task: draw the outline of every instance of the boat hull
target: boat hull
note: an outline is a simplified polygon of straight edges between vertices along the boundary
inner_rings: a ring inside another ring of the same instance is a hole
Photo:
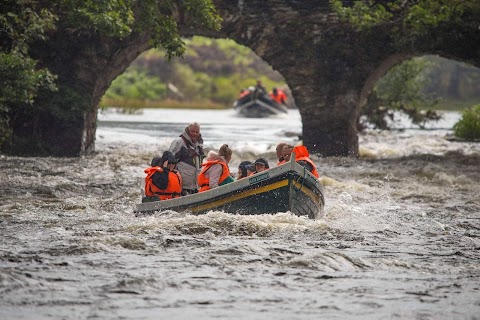
[[[323,189],[318,180],[303,167],[293,161],[283,165],[205,192],[169,200],[149,202],[137,204],[135,213],[149,213],[170,210],[181,212],[189,212],[193,214],[203,214],[213,210],[243,215],[266,214],[272,214],[280,212],[291,212],[299,216],[306,216],[312,219],[319,217],[323,211],[324,205]]]
[[[274,115],[284,114],[288,113],[288,108],[284,105],[280,104],[273,100],[267,95],[255,97],[252,95],[250,95],[237,100],[234,103],[234,108],[237,112],[239,114],[245,117],[266,117]]]

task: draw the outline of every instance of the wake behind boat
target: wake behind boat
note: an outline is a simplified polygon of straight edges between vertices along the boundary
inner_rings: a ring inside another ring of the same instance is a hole
[[[257,90],[250,90],[244,92],[247,94],[238,99],[234,103],[234,109],[241,115],[247,117],[265,117],[275,115],[288,113],[288,108],[284,105],[273,100],[269,95],[264,92]]]
[[[135,213],[151,213],[157,211],[173,210],[179,212],[189,212],[193,214],[203,214],[214,209],[230,213],[247,215],[258,214],[272,214],[280,212],[291,212],[298,216],[305,216],[315,220],[323,212],[324,202],[323,188],[318,180],[307,169],[295,162],[294,156],[290,162],[267,170],[237,181],[200,193],[167,200],[141,203],[136,205]]]

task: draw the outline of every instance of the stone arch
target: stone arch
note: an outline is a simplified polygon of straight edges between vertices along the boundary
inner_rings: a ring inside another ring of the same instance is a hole
[[[284,76],[291,89],[302,118],[304,143],[311,152],[326,156],[358,156],[357,122],[361,105],[377,76],[399,56],[434,54],[480,66],[480,34],[474,24],[441,26],[431,32],[435,35],[411,39],[407,46],[400,48],[396,45],[389,26],[381,26],[368,33],[356,32],[351,26],[340,23],[331,11],[328,0],[308,1],[270,1],[258,0],[240,1],[212,0],[223,19],[223,28],[217,32],[199,32],[180,28],[183,35],[188,36],[195,34],[216,38],[222,37],[231,39],[250,48]],[[90,105],[87,109],[80,108],[70,123],[52,122],[51,114],[42,115],[41,135],[32,136],[27,119],[19,118],[16,124],[30,145],[41,144],[51,146],[47,154],[54,155],[73,156],[94,151],[94,145],[98,102],[113,79],[124,71],[135,58],[149,47],[147,34],[133,34],[123,40],[103,37],[91,30],[55,30],[50,41],[31,48],[32,55],[41,62],[40,66],[47,67],[59,76],[60,81],[79,92]],[[479,17],[471,16],[476,22]]]

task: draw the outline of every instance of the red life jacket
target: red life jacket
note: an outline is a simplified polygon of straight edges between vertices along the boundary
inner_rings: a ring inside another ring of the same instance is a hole
[[[312,168],[311,172],[315,177],[319,178],[319,174],[314,163],[309,157],[309,153],[306,147],[304,146],[297,146],[293,149],[292,153],[295,153],[295,159],[297,162],[300,161],[305,161],[311,164]]]
[[[168,185],[166,189],[160,189],[152,183],[152,178],[153,174],[157,172],[162,173],[164,168],[158,167],[151,167],[144,170],[147,175],[145,179],[145,196],[158,196],[160,200],[164,200],[178,197],[181,195],[182,187],[182,180],[180,175],[177,170],[169,171],[168,176]]]
[[[198,184],[200,187],[199,192],[201,192],[206,191],[210,189],[209,185],[210,179],[205,174],[213,165],[217,164],[221,164],[223,170],[218,182],[219,184],[221,183],[230,176],[229,168],[225,162],[218,160],[215,160],[211,161],[206,161],[206,162],[202,164],[203,168],[198,177]]]

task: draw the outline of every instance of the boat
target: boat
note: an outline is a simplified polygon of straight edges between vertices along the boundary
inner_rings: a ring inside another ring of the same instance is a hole
[[[288,113],[288,108],[284,105],[275,101],[267,94],[263,92],[259,91],[253,91],[249,90],[246,95],[238,99],[234,102],[233,106],[237,113],[245,117],[266,117],[274,115],[284,114]]]
[[[284,164],[222,186],[203,192],[162,201],[144,202],[137,204],[134,212],[138,215],[165,211],[188,212],[192,214],[204,214],[213,210],[223,211],[228,213],[244,215],[267,214],[274,214],[280,212],[290,212],[298,216],[304,216],[315,220],[322,215],[325,203],[323,189],[318,179],[302,166],[296,163],[292,154],[292,160]]]

